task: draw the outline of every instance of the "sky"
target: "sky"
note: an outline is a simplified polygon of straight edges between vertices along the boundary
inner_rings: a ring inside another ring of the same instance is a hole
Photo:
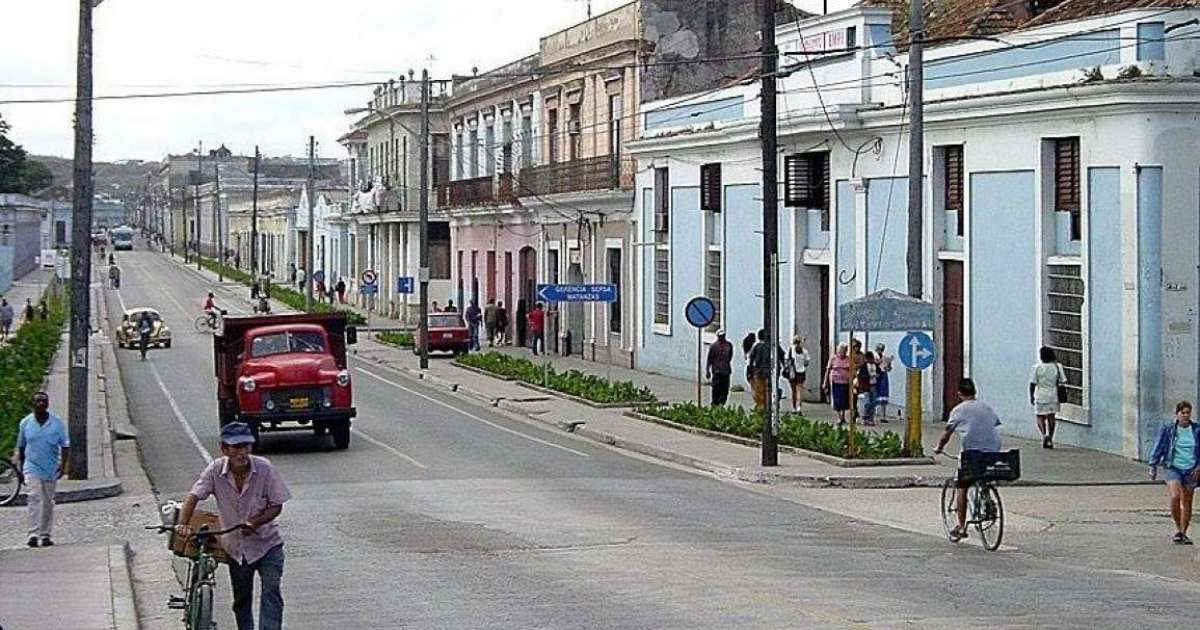
[[[104,95],[206,89],[242,84],[303,84],[383,81],[429,65],[435,78],[487,70],[536,52],[539,38],[586,19],[586,0],[217,0],[184,3],[179,0],[105,0],[95,11],[95,95]],[[251,154],[258,144],[265,155],[304,155],[309,134],[316,136],[322,157],[344,157],[335,140],[348,129],[347,108],[363,106],[370,99],[371,87],[351,87],[316,91],[104,101],[94,103],[95,159],[103,161],[126,159],[158,160],[168,153],[186,153],[202,142],[207,150],[223,143],[236,153]],[[69,98],[74,95],[78,2],[73,0],[0,0],[0,101],[35,98]],[[0,104],[0,115],[12,126],[11,137],[31,153],[71,157],[73,149],[72,103]],[[592,0],[594,14],[625,4],[629,0]],[[802,9],[820,12],[820,0],[795,0]],[[848,5],[848,0],[832,0],[831,10]]]

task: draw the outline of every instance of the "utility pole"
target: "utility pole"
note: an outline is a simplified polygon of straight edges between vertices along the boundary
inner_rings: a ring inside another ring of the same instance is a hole
[[[912,2],[910,12],[909,96],[911,103],[909,172],[908,181],[909,202],[908,209],[907,253],[906,257],[908,294],[912,297],[923,300],[923,179],[924,163],[923,122],[923,50],[924,28],[923,2]],[[908,413],[904,445],[907,456],[917,457],[922,455],[922,381],[921,370],[906,369],[906,406]]]
[[[250,257],[251,273],[256,283],[259,275],[258,258],[258,233],[257,228],[258,214],[257,209],[259,169],[261,156],[258,145],[255,150],[253,180],[252,199],[251,234],[251,244]]]
[[[309,147],[309,173],[307,181],[308,222],[306,256],[305,297],[305,307],[306,311],[311,309],[313,285],[314,263],[314,232],[315,228],[314,211],[315,143],[315,136],[310,136]]]
[[[429,117],[429,106],[430,90],[428,69],[424,69],[422,73],[421,96],[421,136],[419,141],[420,153],[419,254],[420,262],[419,275],[419,301],[420,307],[418,337],[420,352],[420,369],[428,369],[429,361],[429,350],[428,327],[430,265],[428,240],[429,236],[428,222],[429,214],[429,151],[428,140],[430,124]]]
[[[778,343],[776,293],[778,266],[777,109],[777,50],[775,42],[775,20],[776,0],[759,0],[762,12],[761,109],[760,134],[762,149],[763,259],[763,327],[766,332],[764,343],[769,357],[767,392],[768,399],[763,411],[763,427],[761,439],[761,465],[766,466],[778,466],[776,376],[778,359],[776,350]]]
[[[69,343],[70,358],[68,408],[69,435],[72,446],[69,453],[69,479],[88,479],[88,350],[90,333],[91,257],[90,248],[94,184],[92,168],[93,129],[92,122],[93,70],[92,44],[93,40],[92,25],[93,0],[80,0],[77,58],[77,94],[75,104],[75,137],[74,152],[70,326]]]
[[[225,250],[221,216],[220,183],[220,163],[218,159],[214,164],[215,185],[214,198],[214,239],[217,245],[217,254],[216,259],[218,263],[217,268],[219,282],[223,282],[223,266],[225,262],[225,258],[224,254]]]
[[[201,260],[201,238],[202,230],[200,200],[200,188],[203,178],[203,144],[201,140],[198,145],[197,154],[197,171],[198,175],[195,190],[195,200],[194,204],[195,226],[194,235],[196,251],[196,258],[197,270],[202,269]]]

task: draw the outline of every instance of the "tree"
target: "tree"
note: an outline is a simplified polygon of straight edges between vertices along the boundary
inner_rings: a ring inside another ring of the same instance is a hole
[[[26,151],[7,136],[11,126],[0,117],[0,192],[30,193],[48,188],[53,182],[53,176],[48,167],[40,162],[30,159]]]

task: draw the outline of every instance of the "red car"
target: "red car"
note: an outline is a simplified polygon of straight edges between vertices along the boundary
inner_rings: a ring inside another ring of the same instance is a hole
[[[449,352],[457,355],[469,352],[470,342],[469,331],[461,314],[440,312],[428,314],[429,338],[429,352]],[[419,338],[413,352],[419,353]]]

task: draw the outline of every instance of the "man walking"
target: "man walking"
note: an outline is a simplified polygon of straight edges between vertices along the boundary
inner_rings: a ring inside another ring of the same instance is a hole
[[[14,310],[6,299],[0,298],[0,340],[6,340],[9,336],[15,315]]]
[[[338,302],[345,305],[345,297],[346,285],[343,279],[339,277],[338,281],[335,286],[335,290],[337,294]]]
[[[480,351],[480,327],[482,320],[482,313],[478,305],[476,300],[471,300],[464,314],[469,333],[469,349],[473,351]]]
[[[223,456],[212,461],[201,474],[189,492],[181,509],[176,532],[183,536],[191,535],[189,523],[198,502],[215,495],[222,530],[240,524],[240,529],[223,537],[222,543],[231,560],[229,570],[233,596],[233,610],[239,630],[254,630],[253,611],[254,573],[260,576],[259,627],[263,630],[278,630],[282,627],[283,601],[280,587],[284,566],[284,545],[276,520],[285,502],[291,498],[289,489],[276,469],[266,458],[250,455],[255,439],[249,425],[234,421],[221,429],[221,449]]]
[[[33,397],[32,404],[33,412],[21,420],[17,434],[18,464],[23,473],[25,484],[29,487],[28,498],[29,520],[28,547],[52,546],[51,532],[53,521],[53,511],[57,480],[63,476],[66,464],[69,460],[69,438],[66,427],[61,418],[49,412],[49,396],[44,392],[38,392]]]
[[[497,323],[496,334],[500,345],[507,345],[508,341],[509,316],[503,302],[499,302],[497,306]]]
[[[484,310],[484,321],[489,347],[493,347],[498,330],[498,310],[494,299],[489,299]]]
[[[533,310],[528,316],[529,342],[534,356],[539,355],[539,345],[542,352],[545,351],[544,339],[545,313],[541,302],[537,302]]]
[[[730,386],[731,372],[731,363],[734,349],[732,344],[726,339],[726,333],[723,329],[717,331],[717,340],[710,347],[706,361],[706,375],[710,378],[712,385],[711,406],[720,406],[725,404],[727,400]]]
[[[27,298],[26,304],[24,308],[23,314],[23,318],[24,322],[28,323],[33,321],[35,317],[35,309],[32,303],[32,298]]]

